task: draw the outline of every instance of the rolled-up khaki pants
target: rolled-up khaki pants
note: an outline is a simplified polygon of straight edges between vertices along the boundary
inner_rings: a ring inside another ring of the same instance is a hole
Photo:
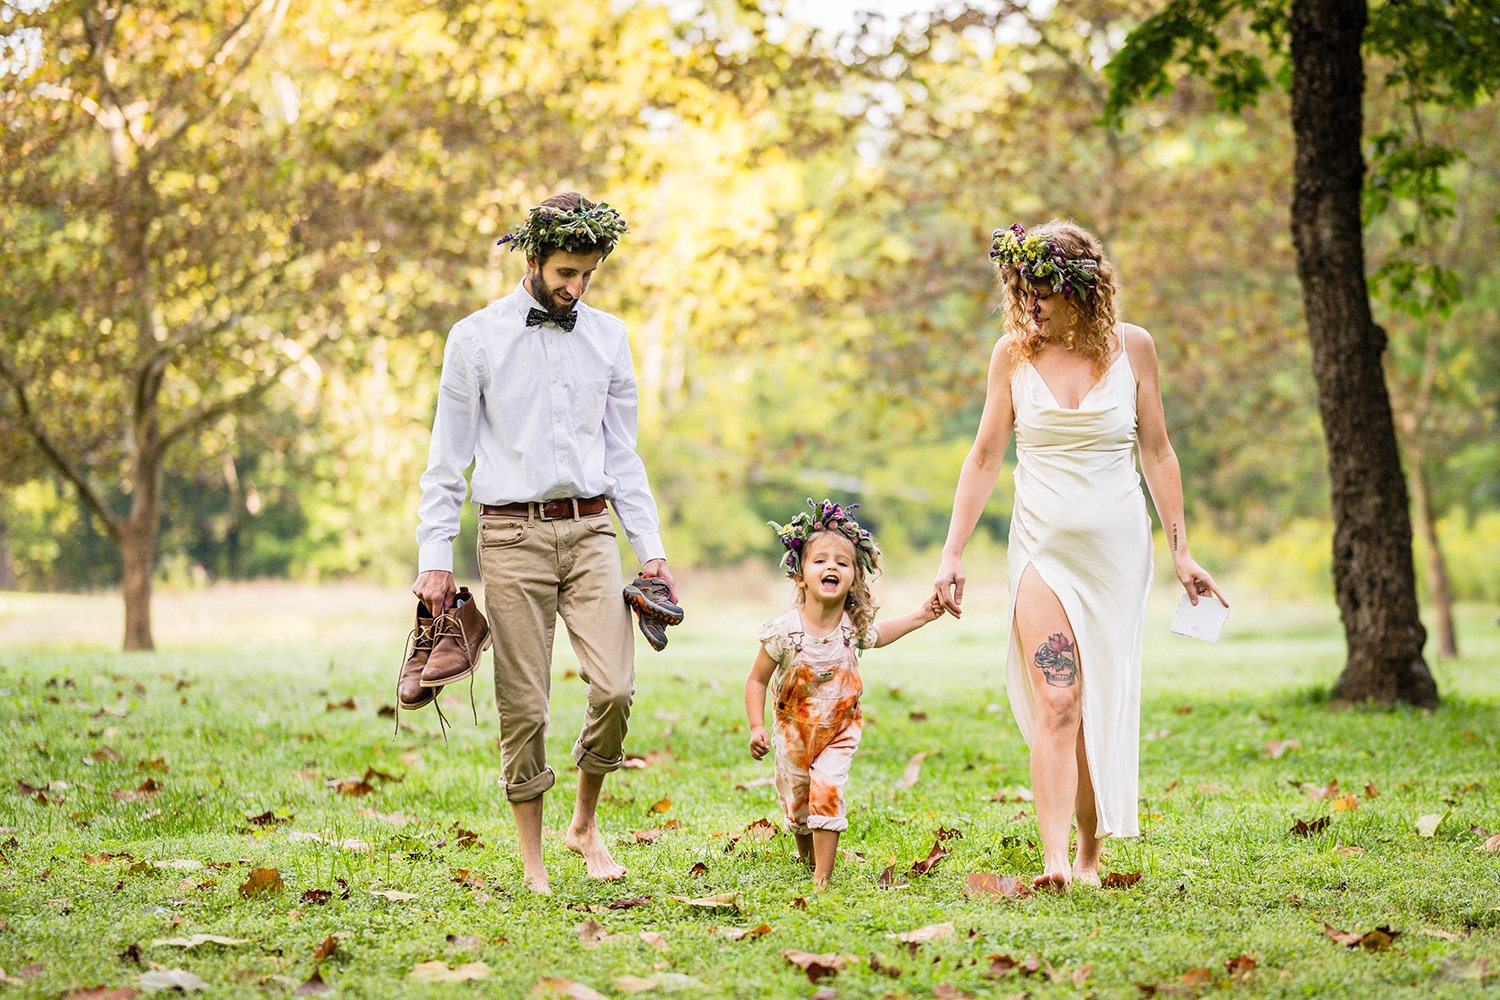
[[[501,734],[503,783],[508,801],[521,802],[538,798],[554,785],[556,776],[546,763],[545,741],[548,719],[553,641],[557,616],[561,614],[580,664],[580,675],[588,686],[586,715],[572,757],[583,772],[606,774],[623,765],[623,745],[633,693],[634,649],[629,612],[622,598],[622,577],[614,524],[607,509],[595,515],[555,520],[483,514],[479,523],[478,557],[493,645],[495,691]]]

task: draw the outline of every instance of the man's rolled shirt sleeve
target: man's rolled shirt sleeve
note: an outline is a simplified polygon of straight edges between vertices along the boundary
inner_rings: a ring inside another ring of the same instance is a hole
[[[419,526],[415,537],[419,546],[418,573],[432,570],[453,571],[453,540],[459,534],[461,508],[469,489],[463,472],[473,463],[481,416],[483,376],[478,352],[474,350],[472,325],[462,322],[451,330],[446,343],[426,472],[420,479],[422,495],[419,505]]]

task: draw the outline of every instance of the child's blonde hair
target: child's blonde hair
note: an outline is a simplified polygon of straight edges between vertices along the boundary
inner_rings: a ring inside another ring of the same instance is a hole
[[[802,547],[804,553],[815,538],[826,536],[835,537],[849,547],[855,577],[843,604],[854,628],[857,643],[862,643],[869,629],[874,623],[878,608],[869,586],[881,573],[880,551],[870,546],[864,559],[856,549],[855,544],[846,533],[838,530],[822,530],[808,533]],[[794,605],[800,608],[806,601],[806,588],[803,563],[799,560],[790,574],[796,585]]]

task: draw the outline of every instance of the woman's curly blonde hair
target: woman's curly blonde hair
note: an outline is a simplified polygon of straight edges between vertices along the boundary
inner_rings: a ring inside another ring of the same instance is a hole
[[[1090,360],[1096,378],[1104,376],[1114,355],[1117,319],[1114,270],[1099,239],[1089,231],[1068,220],[1053,220],[1027,231],[1028,235],[1040,235],[1054,243],[1069,260],[1086,260],[1096,262],[1095,291],[1091,304],[1076,296],[1069,297],[1080,321],[1062,334],[1060,344]],[[1014,335],[1011,349],[1014,360],[1032,361],[1048,338],[1037,327],[1026,305],[1031,283],[1014,268],[999,268],[999,282],[1004,290],[1004,313],[1007,327]]]
[[[875,550],[869,560],[869,569],[866,568],[865,559],[853,558],[854,578],[844,604],[854,630],[857,643],[862,644],[869,629],[874,623],[878,608],[871,591],[870,583],[881,574],[881,563],[879,550]],[[855,556],[855,546],[848,536],[838,531],[825,530],[812,532],[805,542],[809,547],[813,539],[825,535],[839,539],[849,547],[851,557]],[[806,600],[806,589],[803,585],[803,569],[800,565],[790,574],[797,585],[793,606],[802,607]]]

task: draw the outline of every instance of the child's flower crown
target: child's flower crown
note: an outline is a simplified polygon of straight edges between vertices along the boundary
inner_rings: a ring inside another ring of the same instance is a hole
[[[857,559],[867,572],[873,571],[875,560],[880,551],[869,531],[861,527],[851,513],[859,504],[841,505],[827,499],[817,503],[808,497],[806,503],[813,509],[811,514],[804,512],[796,515],[783,526],[773,521],[767,523],[777,531],[780,541],[787,551],[780,564],[789,576],[799,575],[801,570],[801,558],[809,537],[816,532],[825,531],[837,532],[847,538],[854,546]]]
[[[992,244],[989,256],[1001,271],[1014,270],[1029,285],[1046,284],[1054,293],[1061,292],[1066,300],[1075,294],[1091,308],[1096,304],[1098,263],[1090,259],[1070,259],[1053,239],[1042,234],[1028,234],[1018,222],[1007,229],[998,229],[992,232]]]
[[[511,250],[521,250],[527,258],[540,257],[550,250],[557,249],[572,253],[603,244],[604,257],[611,253],[622,235],[629,230],[627,224],[618,212],[601,202],[574,212],[548,205],[540,205],[531,210],[526,221],[497,241],[497,245],[508,245]]]

